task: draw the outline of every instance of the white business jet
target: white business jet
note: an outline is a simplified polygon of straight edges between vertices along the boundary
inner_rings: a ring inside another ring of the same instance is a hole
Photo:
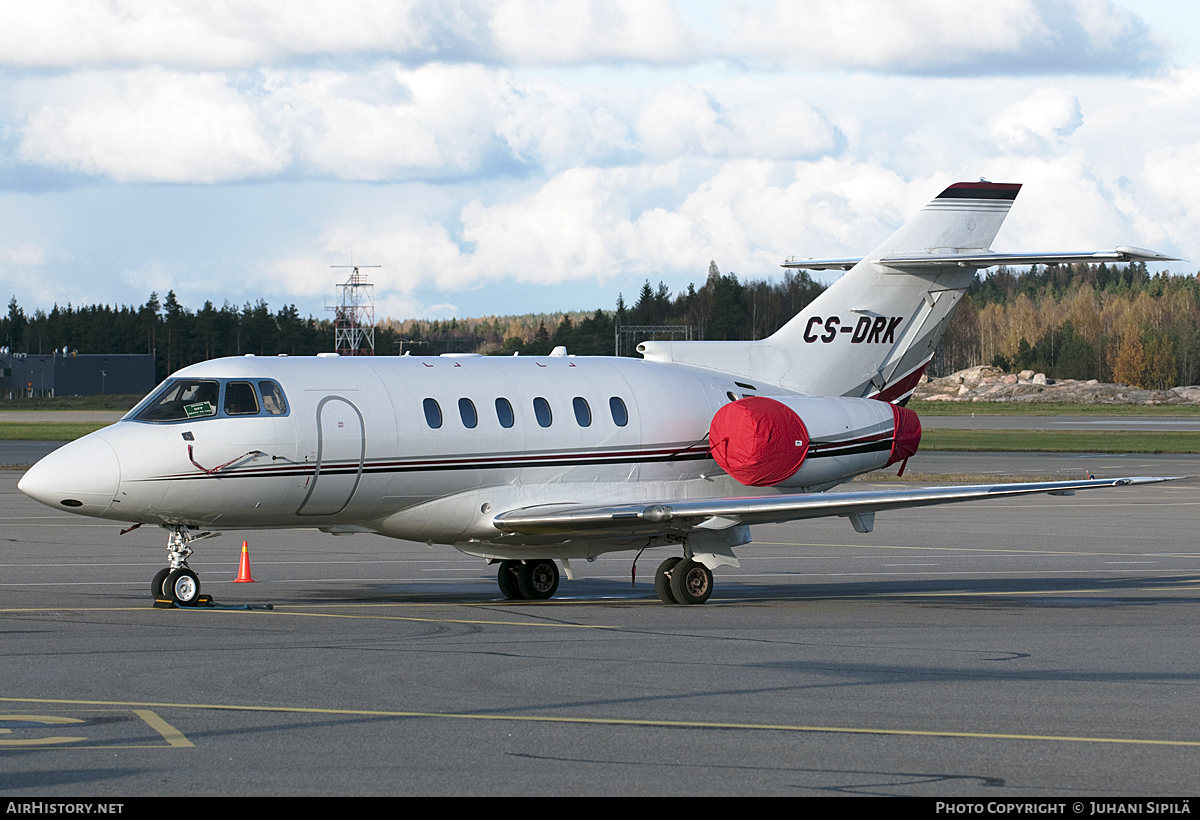
[[[1099,252],[1002,254],[988,250],[1021,186],[982,181],[952,184],[872,253],[860,259],[789,261],[789,266],[848,271],[772,337],[759,341],[641,343],[642,359],[571,356],[561,347],[546,357],[238,357],[203,362],[176,372],[117,423],[69,444],[40,460],[18,483],[22,492],[57,510],[168,529],[168,565],[153,578],[151,592],[186,606],[198,602],[201,583],[187,563],[194,542],[225,529],[309,527],[333,534],[369,533],[447,546],[498,563],[499,588],[508,599],[549,599],[559,586],[558,560],[572,578],[570,560],[668,546],[681,553],[664,560],[655,575],[655,591],[664,602],[702,604],[713,591],[713,567],[738,564],[733,549],[751,541],[750,524],[842,515],[860,534],[872,531],[876,513],[895,509],[1035,493],[1070,495],[1076,490],[1163,481],[1151,477],[826,493],[857,475],[901,463],[916,451],[922,430],[915,413],[903,406],[929,363],[953,309],[979,269],[995,265],[1171,260],[1159,253],[1128,247]]]

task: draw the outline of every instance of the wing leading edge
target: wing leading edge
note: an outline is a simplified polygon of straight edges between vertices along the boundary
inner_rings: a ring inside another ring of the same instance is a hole
[[[591,532],[598,536],[610,536],[618,533],[649,534],[721,529],[741,524],[775,523],[811,518],[839,516],[850,517],[856,530],[870,532],[875,512],[890,510],[1032,494],[1073,495],[1074,491],[1156,483],[1175,480],[1180,477],[1125,477],[1125,478],[921,488],[910,490],[798,494],[761,497],[684,500],[603,506],[559,504],[522,508],[497,515],[492,521],[501,532],[525,535],[541,535]]]

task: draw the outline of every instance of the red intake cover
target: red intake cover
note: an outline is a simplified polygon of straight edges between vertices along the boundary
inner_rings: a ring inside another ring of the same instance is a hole
[[[741,483],[748,486],[772,486],[797,473],[809,450],[809,435],[803,422],[795,412],[780,402],[765,397],[749,397],[723,406],[712,419],[709,432],[711,453],[721,468]]]
[[[894,441],[888,465],[903,461],[917,452],[922,431],[918,415],[913,411],[897,405],[892,405],[894,420]]]

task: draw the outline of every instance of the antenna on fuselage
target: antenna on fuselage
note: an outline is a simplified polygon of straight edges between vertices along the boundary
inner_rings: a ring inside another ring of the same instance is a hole
[[[371,356],[375,355],[373,290],[374,286],[366,281],[366,275],[359,269],[382,267],[378,265],[330,265],[336,269],[350,269],[351,273],[347,282],[337,285],[338,295],[338,304],[326,309],[335,311],[335,351],[340,356]]]

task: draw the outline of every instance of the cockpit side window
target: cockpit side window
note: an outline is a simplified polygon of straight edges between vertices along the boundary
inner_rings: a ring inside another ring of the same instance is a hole
[[[256,415],[259,411],[258,401],[251,382],[228,382],[225,389],[224,412],[229,415]]]
[[[207,418],[215,416],[217,412],[219,389],[219,383],[214,380],[178,379],[169,384],[135,417],[139,420],[157,422]]]
[[[269,415],[285,415],[288,409],[286,400],[279,385],[272,381],[259,381],[259,388],[262,395],[263,405]]]

